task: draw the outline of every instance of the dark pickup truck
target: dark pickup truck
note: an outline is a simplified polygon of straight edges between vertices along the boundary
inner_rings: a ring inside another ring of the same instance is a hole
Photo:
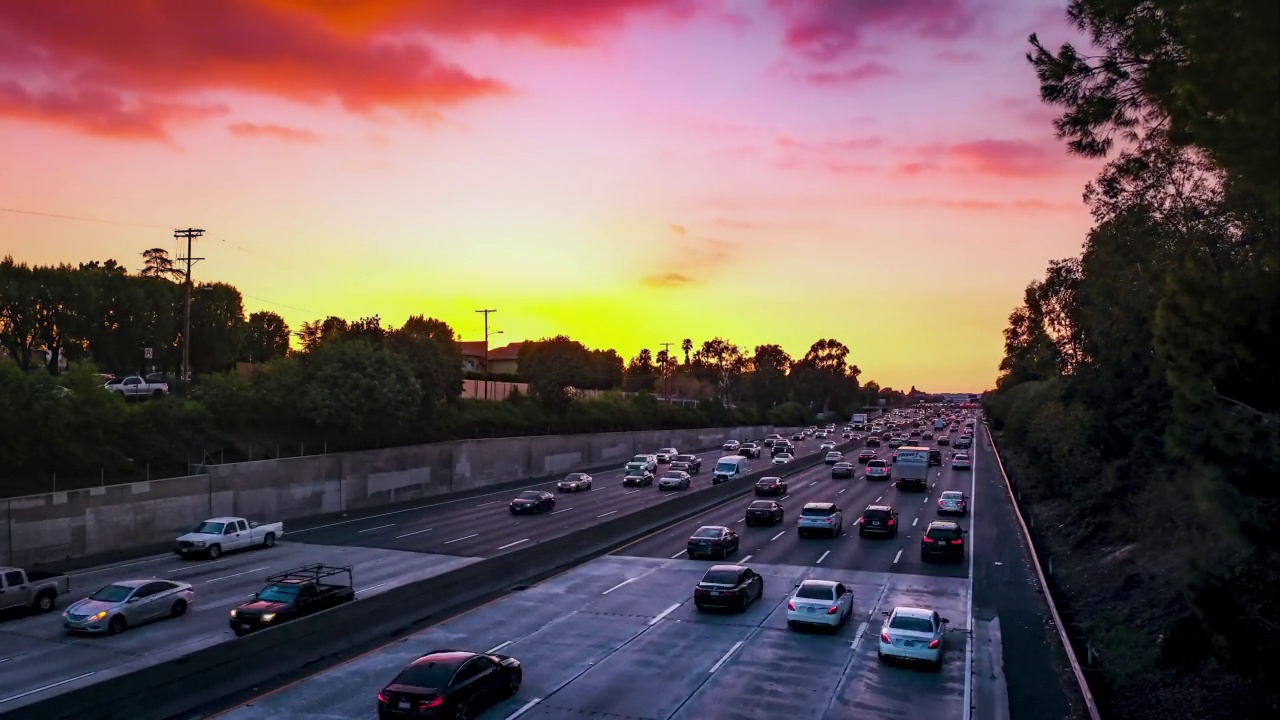
[[[331,566],[313,564],[270,576],[266,579],[267,585],[249,601],[230,611],[229,625],[238,637],[353,601],[355,597],[351,566]]]

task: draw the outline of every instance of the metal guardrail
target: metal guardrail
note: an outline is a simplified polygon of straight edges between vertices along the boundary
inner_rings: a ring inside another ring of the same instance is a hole
[[[1047,578],[1032,540],[1028,526],[1022,514],[992,433],[990,428],[984,420],[983,425],[986,430],[994,455],[1011,502],[1014,513],[1028,547],[1037,578],[1059,637],[1065,651],[1074,676],[1091,720],[1103,720],[1101,716],[1064,624],[1049,590]]]

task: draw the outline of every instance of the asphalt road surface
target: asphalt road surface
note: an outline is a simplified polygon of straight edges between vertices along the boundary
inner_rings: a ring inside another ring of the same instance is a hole
[[[135,627],[118,636],[69,636],[62,627],[60,612],[34,616],[14,614],[0,624],[0,714],[22,705],[235,638],[228,625],[228,611],[262,588],[265,576],[310,563],[353,566],[353,578],[358,597],[374,594],[477,561],[473,559],[368,548],[342,548],[281,541],[276,547],[227,555],[217,560],[184,560],[171,555],[80,572],[72,577],[73,593],[59,604],[60,609],[112,582],[155,577],[192,583],[197,597],[186,616]]]

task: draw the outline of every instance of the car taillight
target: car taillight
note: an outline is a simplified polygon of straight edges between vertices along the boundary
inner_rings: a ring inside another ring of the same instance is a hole
[[[895,521],[893,519],[889,519],[888,521],[888,525],[893,526]]]
[[[423,710],[441,707],[443,701],[443,697],[437,697],[427,701],[422,701],[418,707]]]
[[[377,695],[377,699],[379,703],[385,704],[389,704],[390,702],[385,695],[383,691],[379,691]]]
[[[796,609],[796,605],[795,607],[794,602],[788,601],[788,605],[787,603],[788,610],[795,611]]]
[[[858,519],[858,523],[860,524],[864,524],[865,522],[865,518],[863,517],[859,517]]]
[[[888,644],[892,642],[887,632],[882,632],[880,636],[880,642]]]
[[[937,649],[940,645],[940,640],[935,639],[929,643],[928,648],[931,649]]]
[[[955,539],[950,542],[950,544],[954,545],[958,545],[963,544],[963,539]]]
[[[839,605],[833,606],[829,608],[826,614],[833,615],[839,612]]]
[[[828,524],[833,522],[835,518],[831,517],[826,517],[825,519],[824,517],[824,522],[828,523]]]
[[[934,539],[931,538],[927,536],[923,536],[925,537],[922,537],[922,542],[927,543],[935,543]]]

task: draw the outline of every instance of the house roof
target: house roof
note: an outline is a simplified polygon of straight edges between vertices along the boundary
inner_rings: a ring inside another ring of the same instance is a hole
[[[519,342],[514,342],[504,346],[490,349],[489,356],[490,361],[497,360],[517,360],[519,352],[523,343]]]
[[[483,358],[485,354],[484,349],[486,344],[482,341],[466,341],[458,343],[461,354],[465,357],[470,357]]]

